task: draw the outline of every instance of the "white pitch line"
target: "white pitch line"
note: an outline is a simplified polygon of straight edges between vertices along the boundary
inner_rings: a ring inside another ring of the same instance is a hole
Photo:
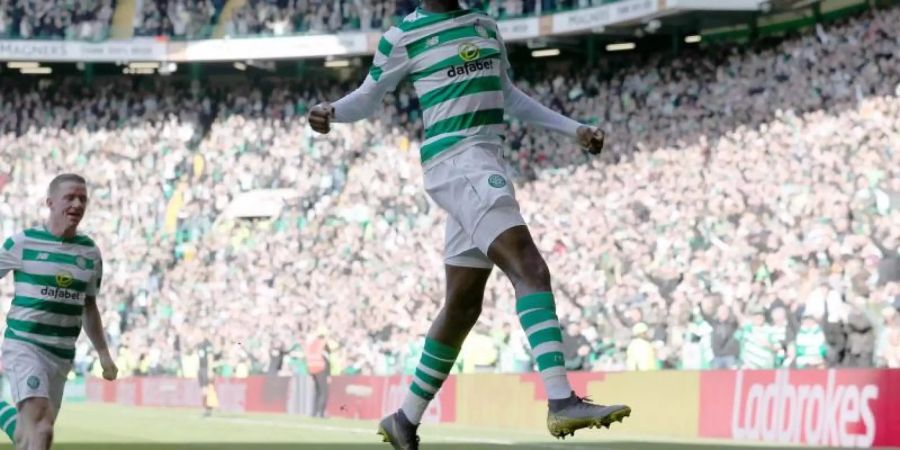
[[[301,423],[289,423],[274,421],[239,418],[234,418],[212,417],[213,420],[254,425],[261,425],[291,429],[320,430],[338,432],[346,432],[362,434],[374,433],[371,429],[344,427],[340,427],[328,425],[313,425]]]
[[[212,420],[254,425],[260,425],[290,429],[300,429],[316,431],[329,431],[341,433],[373,434],[373,430],[368,428],[350,427],[341,427],[330,425],[316,425],[301,423],[291,423],[274,421],[239,418],[212,417],[203,420]],[[526,448],[557,449],[564,448],[568,450],[615,450],[611,448],[582,447],[577,445],[565,444],[522,443],[509,440],[471,437],[456,437],[436,435],[430,435],[429,439],[449,442],[479,444],[489,444],[507,446],[518,446]]]
[[[374,430],[367,428],[341,427],[330,425],[316,425],[301,423],[287,423],[283,422],[238,418],[215,418],[215,420],[256,425],[263,425],[283,428],[328,431],[343,433],[347,432],[359,434],[374,434]],[[449,442],[472,443],[484,443],[500,445],[516,445],[516,442],[507,440],[453,437],[440,435],[431,437]]]

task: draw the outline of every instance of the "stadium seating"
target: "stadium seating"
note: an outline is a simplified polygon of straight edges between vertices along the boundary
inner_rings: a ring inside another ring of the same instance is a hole
[[[121,2],[114,0],[78,0],[72,8],[64,7],[60,0],[5,0],[0,3],[0,37],[33,38],[102,39],[109,35],[110,26],[117,8],[134,20],[122,19],[129,30],[124,30],[124,36],[164,36],[179,39],[259,35],[282,35],[311,32],[316,33],[355,30],[372,30],[385,29],[416,8],[417,2],[412,0],[377,1],[373,0],[346,0],[332,1],[310,0],[129,0]],[[469,7],[481,9],[498,18],[509,18],[612,3],[618,0],[471,0],[466,2]]]
[[[116,0],[80,0],[73,2],[65,2],[58,0],[5,0],[0,3],[0,38],[11,37],[26,39],[32,38],[49,39],[96,39],[105,37],[116,6]]]

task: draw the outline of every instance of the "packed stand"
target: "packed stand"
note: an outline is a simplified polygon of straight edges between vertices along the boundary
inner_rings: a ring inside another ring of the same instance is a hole
[[[137,0],[139,13],[135,15],[134,27],[136,36],[165,36],[180,39],[192,39],[209,38],[212,34],[212,28],[217,21],[226,0]]]
[[[609,152],[595,160],[548,134],[511,122],[507,159],[518,178],[517,193],[528,223],[552,270],[568,368],[578,370],[900,366],[900,61],[892,54],[900,42],[889,26],[900,18],[897,8],[758,48],[691,54],[671,62],[652,57],[603,81],[586,71],[541,74],[519,84],[546,104],[607,129]],[[110,339],[124,373],[196,375],[197,348],[208,338],[216,350],[215,369],[222,376],[307,373],[303,344],[318,334],[328,335],[332,373],[388,374],[413,371],[429,321],[438,313],[443,296],[443,214],[423,193],[417,153],[420,124],[408,86],[392,97],[376,120],[336,127],[331,137],[316,136],[302,117],[312,102],[339,97],[350,85],[316,89],[287,82],[272,85],[134,90],[113,86],[91,92],[4,88],[0,113],[0,215],[3,234],[38,222],[41,188],[60,170],[84,169],[94,200],[84,224],[105,251],[109,269],[101,297]],[[533,362],[514,313],[514,296],[507,280],[497,270],[488,285],[482,318],[463,348],[458,371],[533,371]],[[272,218],[245,219],[229,214],[229,204],[254,189],[289,190],[282,211]],[[78,371],[91,371],[92,357],[86,339],[79,344]],[[11,283],[3,282],[0,293],[9,298]]]
[[[116,5],[115,0],[77,0],[73,2],[58,0],[0,0],[0,38],[43,39],[61,39],[96,40],[106,38]]]
[[[297,33],[328,33],[351,30],[383,30],[396,23],[416,8],[418,2],[414,0],[339,0],[331,1],[309,0],[246,0],[222,22],[225,36],[271,35],[279,36]],[[77,0],[71,5],[60,0],[0,0],[0,37],[35,38],[106,39],[116,5],[115,0]],[[165,36],[180,39],[198,39],[211,37],[213,28],[218,24],[227,0],[136,0],[137,8],[133,23],[135,36]],[[547,13],[612,3],[619,0],[462,0],[463,7],[480,9],[500,19]]]
[[[353,30],[382,30],[396,24],[417,7],[418,0],[346,0],[324,1],[296,0],[248,0],[225,23],[225,34],[229,36],[264,35],[278,36],[301,32],[326,33]],[[462,0],[463,7],[479,9],[499,19],[554,12],[578,7],[583,8],[616,2],[614,0]]]

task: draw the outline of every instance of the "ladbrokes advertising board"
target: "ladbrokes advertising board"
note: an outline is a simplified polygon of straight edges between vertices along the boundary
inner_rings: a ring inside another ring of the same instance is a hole
[[[872,370],[812,370],[808,371],[722,371],[701,373],[700,437],[728,438],[745,441],[761,441],[773,443],[865,448],[900,445],[900,371]]]

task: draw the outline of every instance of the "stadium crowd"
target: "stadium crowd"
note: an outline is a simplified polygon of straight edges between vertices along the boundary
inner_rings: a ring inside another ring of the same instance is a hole
[[[115,0],[78,0],[72,1],[50,0],[0,0],[0,38],[12,37],[26,39],[31,38],[54,39],[60,38],[73,39],[105,39],[116,5]]]
[[[133,23],[135,36],[166,36],[181,39],[197,39],[210,37],[215,26],[221,22],[225,36],[270,35],[276,36],[306,32],[331,32],[351,30],[377,30],[386,28],[414,10],[419,2],[415,0],[336,0],[332,1],[312,0],[246,0],[228,14],[222,16],[227,0],[137,0]],[[106,38],[116,5],[115,0],[77,0],[72,3],[55,0],[0,0],[0,37],[35,38],[100,39]],[[507,18],[560,11],[577,7],[596,6],[620,0],[463,0],[463,4],[468,7],[481,9],[498,18]]]
[[[142,36],[168,36],[181,39],[204,38],[209,37],[213,25],[217,20],[226,0],[207,0],[203,1],[173,0],[139,0],[140,8],[140,13],[134,16],[134,27],[135,35]]]
[[[226,23],[226,35],[237,36],[256,34],[281,35],[297,32],[331,32],[361,29],[365,31],[385,29],[414,10],[419,2],[412,0],[394,0],[388,1],[360,0],[313,1],[305,0],[248,0],[243,7],[236,11]],[[480,9],[498,18],[507,18],[552,12],[578,7],[597,6],[619,0],[462,0],[464,7]]]
[[[601,79],[593,69],[538,73],[518,83],[544,103],[608,130],[608,152],[594,160],[556,137],[510,121],[507,153],[523,212],[553,272],[568,367],[583,370],[900,366],[900,59],[895,54],[900,38],[889,30],[900,18],[897,7],[753,48],[712,48],[672,60],[655,55]],[[88,176],[93,200],[84,225],[104,251],[106,272],[101,297],[109,337],[123,373],[197,375],[200,346],[213,345],[216,372],[224,376],[306,373],[305,343],[321,335],[328,341],[331,373],[399,373],[413,370],[425,332],[443,297],[443,214],[423,193],[417,153],[420,124],[409,85],[387,99],[384,112],[371,121],[338,127],[329,137],[316,136],[304,123],[309,104],[338,97],[352,86],[292,81],[225,87],[158,83],[142,89],[110,82],[89,89],[76,84],[41,85],[4,83],[0,90],[0,228],[3,235],[41,223],[42,186],[56,173],[75,170]],[[489,282],[482,318],[463,348],[458,371],[529,371],[534,366],[515,316],[513,290],[498,270]],[[78,346],[77,371],[90,371],[94,359],[85,338]],[[277,214],[246,212],[275,199]],[[10,298],[12,282],[0,283],[2,297]],[[269,201],[243,195],[264,189]]]

